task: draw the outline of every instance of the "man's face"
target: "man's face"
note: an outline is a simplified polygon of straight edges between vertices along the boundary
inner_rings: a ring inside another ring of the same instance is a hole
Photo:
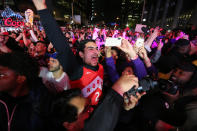
[[[187,83],[187,81],[188,83],[191,78],[193,74],[193,72],[191,72],[183,71],[182,69],[178,69],[178,67],[172,74],[170,79],[174,82],[179,85],[183,85]]]
[[[122,73],[122,75],[127,75],[125,74],[129,75],[133,75],[134,73],[133,74],[133,69],[132,68],[128,66],[129,67],[126,67]]]
[[[70,34],[68,32],[67,34],[66,32],[65,37],[70,38],[71,38]]]
[[[11,37],[15,39],[16,39],[17,35],[14,33],[13,33],[9,36]]]
[[[178,52],[182,54],[188,54],[190,52],[191,46],[190,44],[185,46],[179,47]]]
[[[2,66],[0,66],[0,92],[4,91],[6,92],[10,92],[14,90],[17,86],[18,85],[17,81],[17,77],[18,77],[17,73],[16,73],[12,70],[6,67]]]
[[[60,64],[58,60],[51,57],[50,56],[48,64],[48,68],[50,72],[54,72],[60,70]]]
[[[95,42],[90,42],[86,43],[84,50],[84,52],[80,52],[80,57],[83,59],[84,63],[85,63],[92,66],[97,66],[98,62],[98,55],[99,53],[98,48]]]
[[[4,43],[5,39],[5,36],[0,34],[0,43]]]
[[[46,46],[42,43],[38,43],[37,42],[36,46],[35,50],[36,48],[36,53],[38,53],[38,56],[44,55],[46,52]]]
[[[33,57],[34,57],[36,52],[35,51],[35,47],[33,43],[31,43],[28,49],[28,53]]]

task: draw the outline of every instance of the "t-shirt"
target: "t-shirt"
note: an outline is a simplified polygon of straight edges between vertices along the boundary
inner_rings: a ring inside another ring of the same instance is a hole
[[[56,79],[54,77],[52,72],[48,71],[48,69],[44,67],[41,67],[41,70],[39,76],[40,77],[43,79],[43,82],[48,89],[53,92],[56,93],[60,92],[64,90],[70,89],[69,79],[66,73],[64,71],[62,74],[60,78]]]

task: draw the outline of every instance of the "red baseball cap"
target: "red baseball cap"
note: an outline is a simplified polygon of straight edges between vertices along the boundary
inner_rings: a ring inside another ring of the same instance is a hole
[[[8,36],[10,34],[7,32],[1,32],[0,35]]]
[[[9,35],[9,33],[7,32],[3,32],[3,35]]]

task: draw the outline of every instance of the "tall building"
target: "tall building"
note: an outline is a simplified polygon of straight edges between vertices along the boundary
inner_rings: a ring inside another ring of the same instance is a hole
[[[96,10],[95,6],[96,4],[95,0],[91,0],[91,13],[90,20],[93,21],[95,19],[96,15]]]
[[[14,4],[14,0],[1,0],[0,3],[0,10],[3,10],[6,6],[10,6],[14,7],[15,3]]]
[[[103,7],[103,3],[98,0],[90,0],[90,7],[89,5],[90,13],[90,18],[89,16],[90,23],[88,24],[103,23],[104,15]]]
[[[121,17],[121,23],[124,27],[125,25],[130,26],[132,26],[132,28],[135,24],[140,23],[142,9],[143,5],[143,1],[141,0],[122,0],[121,11],[122,16]]]
[[[185,0],[146,0],[147,2],[146,6],[146,10],[148,13],[148,15],[146,15],[143,17],[149,20],[145,23],[155,26],[156,25],[159,25],[165,28],[185,28],[193,26],[191,25],[196,25],[197,21],[197,1],[195,0],[189,0],[191,1]]]
[[[89,5],[89,0],[67,0],[69,1],[63,0],[53,0],[54,5],[56,5],[57,6],[53,7],[54,12],[53,10],[55,16],[59,18],[63,19],[69,23],[73,23],[73,22],[78,24],[87,25],[88,23],[89,15],[88,11],[89,13],[89,8],[87,7],[89,7],[88,3]]]

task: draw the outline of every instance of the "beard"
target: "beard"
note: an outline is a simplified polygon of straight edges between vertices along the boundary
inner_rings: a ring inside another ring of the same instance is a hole
[[[49,66],[49,71],[51,72],[55,72],[59,70],[60,70],[60,65],[59,65],[56,67],[50,68]]]

